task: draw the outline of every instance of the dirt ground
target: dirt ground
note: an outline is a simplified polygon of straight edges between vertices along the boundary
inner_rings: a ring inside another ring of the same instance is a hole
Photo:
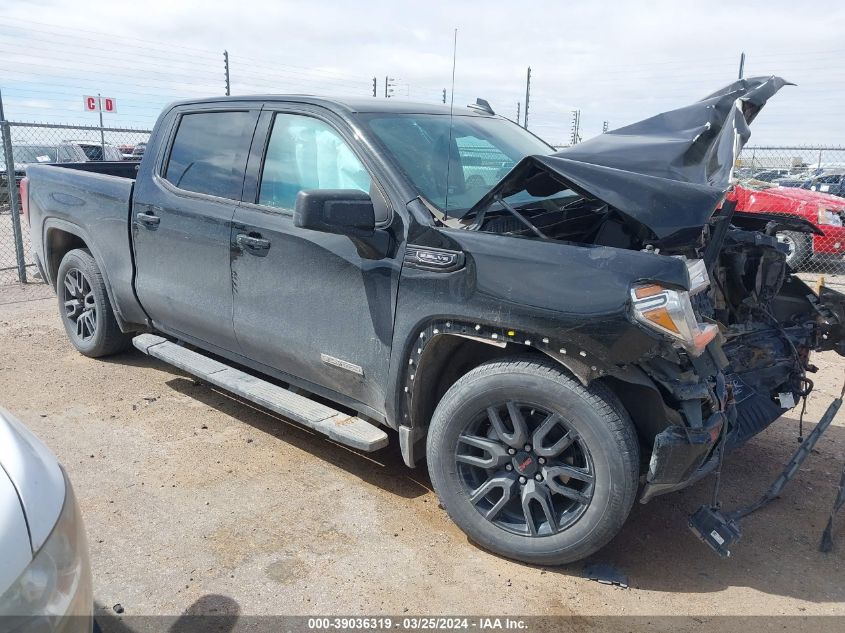
[[[553,569],[522,565],[491,555],[472,544],[445,516],[423,469],[409,470],[402,464],[396,443],[374,454],[362,455],[194,381],[173,368],[134,351],[106,360],[91,360],[76,353],[65,338],[53,297],[44,298],[44,287],[0,286],[0,404],[15,413],[53,449],[72,479],[87,523],[97,603],[107,609],[119,602],[128,614],[177,614],[206,594],[230,597],[244,614],[439,614],[592,615],[845,614],[845,515],[838,522],[840,537],[832,554],[818,553],[818,546],[845,459],[845,412],[841,413],[781,499],[743,522],[743,536],[730,559],[720,559],[694,538],[686,526],[687,515],[709,498],[712,478],[683,492],[660,497],[645,506],[636,504],[623,531],[589,562],[610,562],[630,577],[628,590],[583,579],[583,563]],[[797,445],[798,417],[794,410],[727,460],[723,500],[727,508],[752,500],[767,488]],[[806,415],[805,434],[840,390],[845,362],[831,353],[816,356],[819,371]]]

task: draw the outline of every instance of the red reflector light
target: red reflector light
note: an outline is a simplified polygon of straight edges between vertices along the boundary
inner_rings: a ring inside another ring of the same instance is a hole
[[[19,191],[19,198],[21,210],[21,213],[25,219],[28,226],[30,225],[28,202],[28,178],[24,177],[20,182]]]

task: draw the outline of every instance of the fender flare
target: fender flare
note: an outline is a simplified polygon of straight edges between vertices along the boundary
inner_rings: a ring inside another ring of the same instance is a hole
[[[100,255],[95,247],[91,237],[85,229],[79,225],[60,218],[47,218],[42,224],[42,250],[44,254],[44,262],[45,274],[50,275],[50,254],[48,250],[48,235],[51,230],[60,230],[80,238],[86,245],[92,256],[95,260],[105,283],[106,290],[111,306],[118,324],[121,329],[125,327],[126,321],[120,311],[120,307],[115,300],[108,272]],[[51,284],[56,292],[58,292],[57,283],[58,279],[49,279],[45,280]]]
[[[428,429],[412,417],[414,402],[417,372],[423,366],[426,349],[432,342],[444,336],[465,338],[504,349],[511,346],[537,350],[558,363],[585,386],[597,378],[610,375],[616,368],[570,340],[557,337],[540,335],[516,328],[509,328],[496,324],[485,324],[460,318],[450,318],[441,316],[423,321],[414,328],[403,351],[397,384],[400,405],[398,430],[403,461],[410,467],[414,467],[424,448],[422,444]]]
[[[551,337],[497,324],[485,324],[460,318],[437,317],[418,324],[403,351],[402,360],[404,367],[401,372],[399,384],[404,399],[402,421],[410,421],[408,414],[414,389],[414,380],[427,346],[439,336],[456,336],[503,348],[512,345],[539,351],[557,362],[586,386],[594,379],[609,375],[614,371],[615,367],[592,352],[562,337]]]

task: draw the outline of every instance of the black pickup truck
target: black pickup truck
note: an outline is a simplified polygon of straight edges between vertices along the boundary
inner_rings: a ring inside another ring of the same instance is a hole
[[[739,81],[690,106],[628,126],[560,152],[492,110],[483,99],[467,109],[380,101],[284,96],[218,98],[174,104],[162,112],[140,163],[31,166],[22,191],[36,262],[55,291],[70,342],[82,353],[95,358],[134,347],[363,452],[382,449],[392,436],[410,468],[425,458],[434,488],[450,516],[476,542],[507,557],[546,565],[582,559],[607,543],[622,526],[641,487],[640,500],[685,487],[713,470],[722,456],[768,426],[809,391],[810,351],[841,348],[842,296],[825,288],[820,296],[791,273],[774,233],[786,221],[792,230],[815,230],[799,221],[738,213],[726,199],[737,154],[748,137],[748,124],[785,81],[768,77]]]

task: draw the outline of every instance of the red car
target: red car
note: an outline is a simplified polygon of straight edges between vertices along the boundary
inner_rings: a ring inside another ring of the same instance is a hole
[[[845,228],[842,221],[845,216],[845,199],[823,193],[796,188],[780,187],[761,187],[757,189],[746,184],[737,186],[726,198],[737,201],[737,211],[750,212],[762,212],[798,216],[809,221],[822,231],[824,235],[810,234],[793,231],[781,231],[777,233],[778,239],[789,247],[787,262],[795,270],[806,264],[814,257],[833,258],[839,260],[845,252]]]

